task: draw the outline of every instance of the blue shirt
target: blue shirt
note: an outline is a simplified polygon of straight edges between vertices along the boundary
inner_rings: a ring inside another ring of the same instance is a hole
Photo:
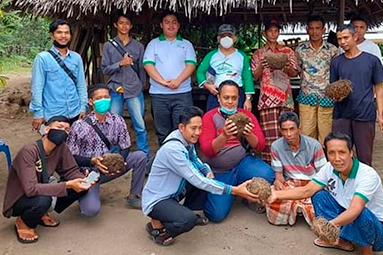
[[[87,93],[82,59],[80,55],[73,51],[68,51],[67,56],[62,56],[56,48],[52,46],[51,50],[60,56],[66,65],[76,78],[76,84],[61,67],[49,52],[45,51],[38,54],[34,61],[32,74],[31,95],[31,102],[29,108],[35,119],[42,118],[48,121],[51,117],[60,115],[70,118],[74,118],[81,112],[85,112],[87,104]]]

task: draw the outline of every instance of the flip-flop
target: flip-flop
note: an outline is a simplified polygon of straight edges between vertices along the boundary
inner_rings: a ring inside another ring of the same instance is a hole
[[[170,234],[166,231],[163,235],[160,235],[156,237],[153,237],[153,241],[157,244],[163,246],[168,246],[174,243],[175,239],[169,235]]]
[[[345,248],[339,245],[335,245],[323,243],[319,243],[320,241],[319,237],[318,239],[317,237],[313,242],[315,246],[323,248],[327,248],[341,250],[347,252],[352,252],[356,249],[355,248],[354,246],[350,247],[350,249]]]
[[[49,218],[55,222],[57,223],[51,224],[47,224],[41,219],[39,223],[41,226],[54,228],[55,227],[59,226],[60,225],[60,221],[51,217],[52,216],[48,215]],[[43,218],[45,216],[44,214]]]
[[[38,237],[34,239],[30,240],[27,240],[20,237],[19,232],[19,231],[22,232],[24,231],[25,233],[25,229],[18,229],[16,225],[14,225],[15,235],[16,233],[17,239],[20,243],[25,244],[36,243],[38,241]]]
[[[156,228],[158,229],[153,228],[152,224],[150,223],[152,222],[148,222],[146,225],[146,230],[147,232],[150,236],[155,238],[156,237],[163,233],[167,232],[166,231],[165,227],[161,228]]]
[[[198,217],[198,218],[195,224],[199,226],[204,226],[208,224],[209,223],[209,219],[208,218],[198,214],[195,215]]]

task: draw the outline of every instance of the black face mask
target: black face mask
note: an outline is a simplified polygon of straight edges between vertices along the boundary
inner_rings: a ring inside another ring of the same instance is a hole
[[[64,130],[56,129],[50,129],[48,133],[48,139],[57,146],[61,145],[61,144],[67,140],[68,134]]]
[[[65,45],[60,44],[56,41],[54,39],[53,44],[54,46],[61,49],[64,49],[68,47],[69,43],[68,43]]]

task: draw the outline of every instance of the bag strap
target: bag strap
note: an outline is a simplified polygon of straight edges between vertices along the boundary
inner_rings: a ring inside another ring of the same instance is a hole
[[[49,179],[46,167],[45,154],[43,146],[42,139],[37,140],[37,142],[38,147],[39,151],[39,152],[42,168],[42,182],[44,183],[48,183],[49,181]]]
[[[124,48],[119,44],[118,44],[116,40],[114,40],[114,38],[110,39],[109,41],[115,48],[120,54],[123,58],[127,54],[130,56],[129,52],[126,52]],[[138,78],[139,76],[139,74],[136,66],[134,65],[131,66],[133,70],[137,75]]]
[[[72,80],[75,84],[76,82],[76,78],[72,72],[70,70],[65,64],[63,60],[56,54],[51,50],[47,51],[49,52],[60,66],[68,75]]]
[[[107,147],[110,151],[111,148],[111,145],[109,141],[102,132],[97,125],[93,124],[90,118],[88,116],[86,119],[85,117],[85,122],[89,124],[91,126],[92,126],[95,131]]]

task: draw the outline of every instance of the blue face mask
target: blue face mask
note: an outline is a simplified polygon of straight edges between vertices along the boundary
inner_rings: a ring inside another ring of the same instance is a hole
[[[109,110],[111,106],[111,99],[109,98],[105,98],[101,99],[94,101],[94,108],[95,112],[100,114],[104,114],[109,111]]]
[[[237,112],[237,108],[231,109],[226,108],[222,106],[221,105],[220,110],[223,114],[230,115],[235,114]]]

